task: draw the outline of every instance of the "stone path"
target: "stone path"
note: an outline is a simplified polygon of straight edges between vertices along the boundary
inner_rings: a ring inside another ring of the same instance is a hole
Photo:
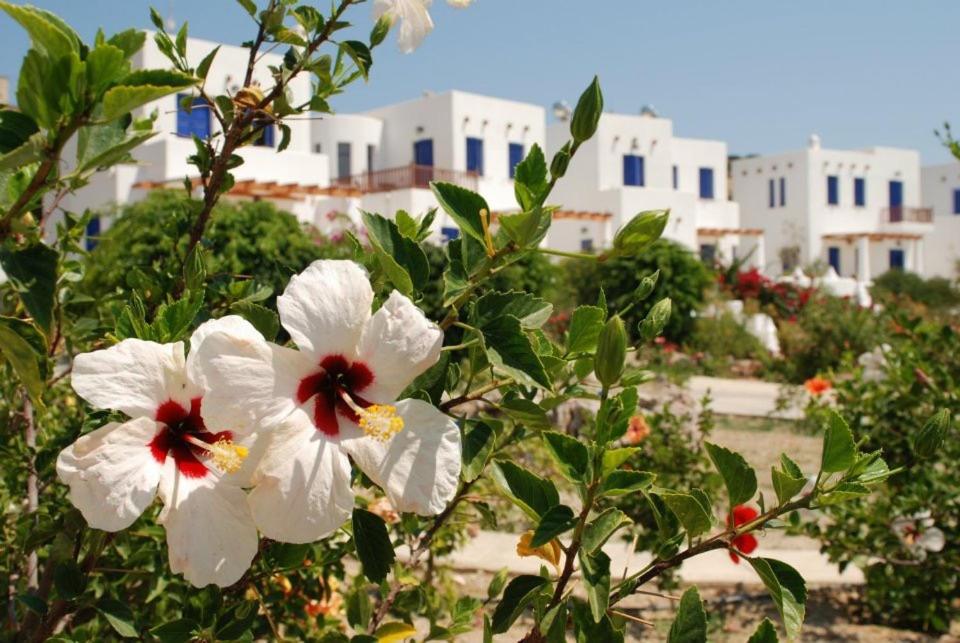
[[[782,385],[758,380],[729,379],[701,376],[692,376],[686,384],[686,388],[699,400],[709,391],[711,398],[711,408],[716,414],[762,417],[773,417],[793,420],[802,418],[805,399],[802,395],[785,409],[778,410],[776,403],[781,393]]]

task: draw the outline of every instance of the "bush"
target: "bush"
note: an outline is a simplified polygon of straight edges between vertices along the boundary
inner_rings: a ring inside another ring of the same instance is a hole
[[[865,437],[864,451],[883,450],[883,457],[891,468],[904,467],[905,471],[888,479],[889,491],[872,495],[860,502],[825,507],[830,523],[809,530],[822,540],[823,550],[842,565],[868,560],[865,570],[867,583],[866,606],[872,619],[890,624],[942,633],[960,616],[960,500],[956,490],[960,487],[960,440],[949,434],[934,458],[923,461],[910,447],[920,427],[940,408],[946,408],[954,418],[960,411],[960,334],[951,326],[901,318],[897,321],[902,330],[892,337],[880,374],[854,370],[853,376],[836,382],[836,405],[857,435]],[[930,517],[920,529],[934,527],[944,533],[946,545],[941,551],[925,551],[894,532],[895,521],[929,511]]]
[[[926,279],[914,273],[900,270],[890,270],[881,275],[874,280],[873,295],[877,298],[883,300],[900,297],[906,297],[913,301],[924,305],[933,310],[942,310],[955,307],[960,304],[960,292],[950,280],[942,277],[934,277]]]
[[[767,364],[771,356],[758,339],[753,335],[731,314],[725,314],[719,317],[701,317],[696,320],[687,347],[688,353],[701,354],[700,360],[706,375],[725,375],[730,373],[730,361],[743,359],[758,360]]]
[[[660,269],[660,276],[653,292],[643,301],[630,308],[623,317],[631,335],[638,337],[637,327],[655,303],[668,296],[672,301],[672,313],[663,334],[668,340],[679,343],[684,342],[692,332],[695,320],[691,314],[703,304],[705,288],[711,283],[710,274],[698,257],[685,247],[675,242],[661,239],[655,242],[638,256],[616,258],[602,263],[576,260],[564,262],[563,266],[567,289],[574,294],[576,304],[596,304],[602,286],[611,313],[621,311],[634,301],[633,294],[643,278]]]

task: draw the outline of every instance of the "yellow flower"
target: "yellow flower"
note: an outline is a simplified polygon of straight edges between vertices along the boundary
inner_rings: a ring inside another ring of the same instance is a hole
[[[529,530],[521,536],[516,548],[517,554],[521,557],[535,556],[550,563],[558,569],[561,555],[561,548],[558,540],[554,539],[545,544],[535,548],[531,547],[531,543],[534,532]]]

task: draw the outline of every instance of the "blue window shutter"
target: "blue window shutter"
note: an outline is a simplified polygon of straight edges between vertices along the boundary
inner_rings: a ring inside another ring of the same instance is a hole
[[[432,167],[434,163],[433,156],[433,143],[432,139],[425,139],[414,142],[414,164],[420,166],[427,166]]]
[[[898,269],[902,270],[904,267],[904,251],[901,249],[891,249],[889,253],[889,269]]]
[[[445,227],[447,226],[441,228],[441,233],[444,241],[448,242],[458,238],[460,234],[459,228],[455,227]]]
[[[672,169],[672,185],[674,190],[679,190],[678,166],[673,164]]]
[[[99,216],[93,216],[86,225],[85,233],[86,231],[85,247],[87,251],[93,250],[98,244],[101,231],[101,221]]]
[[[483,140],[478,138],[467,137],[466,141],[467,153],[467,172],[475,172],[482,177],[484,173],[483,162]]]
[[[861,207],[865,206],[865,178],[861,177],[856,177],[854,180],[854,206]]]
[[[771,208],[775,207],[776,203],[775,196],[775,179],[771,178],[768,183],[768,206]]]
[[[954,189],[953,194],[953,214],[960,214],[960,189]]]
[[[779,197],[779,206],[786,206],[786,181],[785,177],[779,177],[779,188],[780,192]]]
[[[623,159],[624,175],[624,185],[629,186],[644,186],[644,157],[636,155],[624,155]]]
[[[839,186],[838,177],[834,175],[827,176],[827,205],[839,205]]]
[[[699,168],[699,195],[701,199],[714,199],[714,172],[712,168]]]
[[[521,143],[509,143],[508,149],[509,175],[511,179],[515,177],[516,166],[524,159],[524,145]]]
[[[902,181],[889,181],[889,206],[892,208],[903,206],[903,185]]]
[[[259,138],[253,144],[257,146],[270,147],[270,148],[274,147],[275,141],[275,125],[271,123],[264,127]]]
[[[840,247],[828,247],[828,262],[830,266],[832,266],[839,275],[841,270],[840,257]]]
[[[203,99],[196,97],[192,98],[191,108],[189,112],[183,108],[181,104],[184,99],[189,98],[189,94],[177,94],[177,135],[183,137],[191,137],[195,135],[202,139],[207,139],[211,135],[210,111]]]

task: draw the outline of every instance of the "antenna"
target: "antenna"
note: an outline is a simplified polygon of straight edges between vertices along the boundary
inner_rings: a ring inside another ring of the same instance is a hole
[[[559,121],[564,122],[569,120],[572,114],[572,110],[568,103],[562,99],[553,103],[552,109],[554,117]]]

